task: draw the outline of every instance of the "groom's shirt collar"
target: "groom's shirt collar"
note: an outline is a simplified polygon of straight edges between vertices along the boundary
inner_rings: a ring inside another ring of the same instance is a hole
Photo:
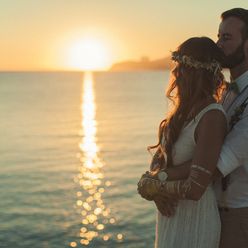
[[[238,87],[240,93],[248,84],[248,71],[245,72],[233,81],[237,82],[236,83]]]

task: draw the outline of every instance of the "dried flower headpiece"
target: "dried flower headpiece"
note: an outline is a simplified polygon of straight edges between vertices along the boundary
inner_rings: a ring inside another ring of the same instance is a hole
[[[190,56],[185,55],[181,55],[181,54],[175,51],[176,52],[172,52],[172,56],[171,58],[172,60],[185,65],[196,69],[201,69],[199,68],[205,69],[214,73],[215,74],[221,71],[222,68],[221,67],[220,63],[215,60],[213,60],[210,62],[201,62],[197,60]]]

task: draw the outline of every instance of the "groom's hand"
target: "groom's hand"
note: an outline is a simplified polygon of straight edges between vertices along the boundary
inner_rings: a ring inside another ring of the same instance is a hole
[[[163,216],[170,217],[174,216],[178,202],[178,199],[174,198],[169,198],[165,196],[159,195],[158,195],[154,197],[154,201],[156,205],[156,206],[159,211]]]

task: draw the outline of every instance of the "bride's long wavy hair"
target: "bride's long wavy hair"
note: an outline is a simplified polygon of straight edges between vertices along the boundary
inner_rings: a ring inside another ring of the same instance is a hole
[[[159,126],[158,139],[159,137],[158,143],[153,146],[148,146],[148,150],[156,148],[160,148],[163,134],[165,140],[163,148],[167,156],[167,166],[173,166],[172,151],[173,146],[177,140],[184,125],[190,120],[194,118],[199,110],[197,107],[203,100],[213,96],[218,101],[225,86],[224,81],[224,77],[220,70],[218,73],[202,68],[198,68],[190,67],[182,63],[178,62],[171,72],[171,78],[166,93],[167,98],[173,102],[173,110],[167,114],[166,118],[162,120]],[[214,42],[210,39],[206,37],[195,37],[187,40],[180,45],[177,50],[177,54],[189,56],[194,59],[200,62],[206,63],[214,61],[221,62],[223,57],[222,53]]]

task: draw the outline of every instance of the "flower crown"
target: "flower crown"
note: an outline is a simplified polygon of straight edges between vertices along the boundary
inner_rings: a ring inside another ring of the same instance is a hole
[[[190,56],[185,55],[181,55],[179,52],[175,51],[176,52],[172,52],[171,60],[172,58],[172,60],[185,65],[192,68],[199,69],[205,69],[214,73],[215,74],[221,71],[222,68],[221,67],[220,63],[215,60],[213,60],[210,62],[201,62],[197,60]]]

